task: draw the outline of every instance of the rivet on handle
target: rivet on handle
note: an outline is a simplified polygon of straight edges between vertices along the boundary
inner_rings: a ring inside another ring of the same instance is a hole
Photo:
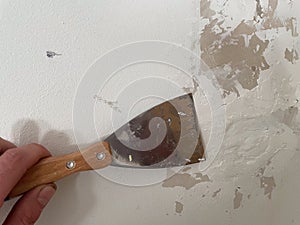
[[[106,156],[105,152],[99,152],[101,153],[97,153],[96,158],[99,160],[103,160],[107,157]]]
[[[74,169],[76,165],[76,162],[74,161],[68,161],[66,164],[66,168],[69,169]]]

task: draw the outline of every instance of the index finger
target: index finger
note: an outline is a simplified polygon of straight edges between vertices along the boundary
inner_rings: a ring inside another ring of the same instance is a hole
[[[17,148],[10,149],[4,152],[0,159],[0,184],[1,182],[0,191],[0,207],[1,207],[5,199],[8,195],[12,189],[18,182],[29,168],[30,168],[35,164],[42,158],[46,157],[50,155],[49,151],[42,146],[37,144],[31,144]]]
[[[0,155],[2,154],[7,150],[13,148],[17,148],[15,147],[17,146],[12,143],[8,141],[7,141],[4,139],[0,137]]]

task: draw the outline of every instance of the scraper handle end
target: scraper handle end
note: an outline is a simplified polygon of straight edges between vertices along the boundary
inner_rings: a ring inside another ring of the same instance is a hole
[[[78,172],[96,169],[100,169],[110,165],[112,161],[112,157],[110,147],[107,142],[100,142],[89,147],[85,150],[72,153],[67,155],[50,157],[45,158],[41,160],[34,166],[28,170],[18,183],[9,194],[8,199],[21,195],[35,187],[45,184],[53,183],[67,176]]]

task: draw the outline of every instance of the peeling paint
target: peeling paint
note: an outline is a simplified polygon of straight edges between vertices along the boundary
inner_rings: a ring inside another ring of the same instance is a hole
[[[186,189],[187,190],[191,189],[191,188],[200,183],[207,182],[211,181],[207,175],[203,175],[200,173],[195,174],[195,176],[191,176],[193,175],[186,173],[182,173],[184,174],[176,174],[163,182],[162,187],[171,188],[178,187],[182,187]]]
[[[225,30],[222,26],[223,21],[219,22],[216,18],[210,24],[206,25],[201,34],[200,42],[201,46],[201,57],[208,66],[215,71],[215,73],[220,84],[224,90],[224,95],[234,92],[239,96],[239,93],[236,87],[236,83],[238,83],[245,89],[251,90],[258,85],[257,81],[259,77],[260,71],[269,69],[269,65],[263,55],[269,44],[268,40],[262,41],[257,35],[253,34],[256,30],[253,24],[243,21],[229,34],[224,37]],[[249,40],[247,45],[244,35],[252,35]],[[225,67],[230,68],[227,72]]]
[[[175,209],[176,213],[181,214],[183,211],[184,206],[181,202],[175,201]]]
[[[202,0],[200,10],[203,14],[203,18],[208,18],[209,22],[203,27],[200,39],[201,58],[215,74],[219,83],[223,89],[223,95],[224,97],[234,92],[239,98],[241,89],[251,90],[258,86],[258,81],[262,71],[268,70],[270,66],[265,57],[266,50],[270,48],[270,42],[275,39],[269,38],[263,38],[257,35],[257,32],[266,31],[275,31],[279,28],[286,28],[286,31],[291,31],[291,36],[294,37],[298,36],[297,27],[297,21],[295,17],[287,18],[279,18],[276,12],[278,5],[278,0],[268,0],[268,7],[263,7],[260,0],[255,0],[256,4],[254,19],[242,20],[237,26],[231,27],[226,24],[231,17],[222,13],[214,11],[211,7],[210,1]],[[286,58],[292,62],[296,61],[299,57],[296,51],[291,52],[286,51]]]
[[[233,200],[233,207],[234,209],[238,209],[241,205],[242,200],[243,198],[243,194],[238,190],[240,189],[236,189],[235,192],[235,196]]]
[[[254,33],[249,40],[249,44],[247,45],[243,36],[243,34],[252,34],[256,29],[243,21],[231,34],[222,39],[222,33],[215,33],[213,29],[216,27],[220,27],[222,25],[215,20],[208,26],[206,26],[200,39],[202,55],[200,56],[211,69],[221,69],[221,71],[225,70],[226,64],[229,70],[225,76],[221,74],[216,74],[219,82],[224,90],[224,96],[226,93],[235,92],[239,97],[239,94],[235,86],[237,81],[244,89],[252,90],[258,85],[257,81],[259,78],[260,71],[269,69],[270,67],[263,55],[269,44],[268,40],[264,41],[258,38]]]

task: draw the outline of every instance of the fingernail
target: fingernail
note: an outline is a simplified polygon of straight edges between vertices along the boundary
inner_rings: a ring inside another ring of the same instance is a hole
[[[46,206],[47,204],[55,193],[57,188],[58,187],[54,184],[50,184],[42,188],[38,196],[38,199],[37,199],[42,206]]]

